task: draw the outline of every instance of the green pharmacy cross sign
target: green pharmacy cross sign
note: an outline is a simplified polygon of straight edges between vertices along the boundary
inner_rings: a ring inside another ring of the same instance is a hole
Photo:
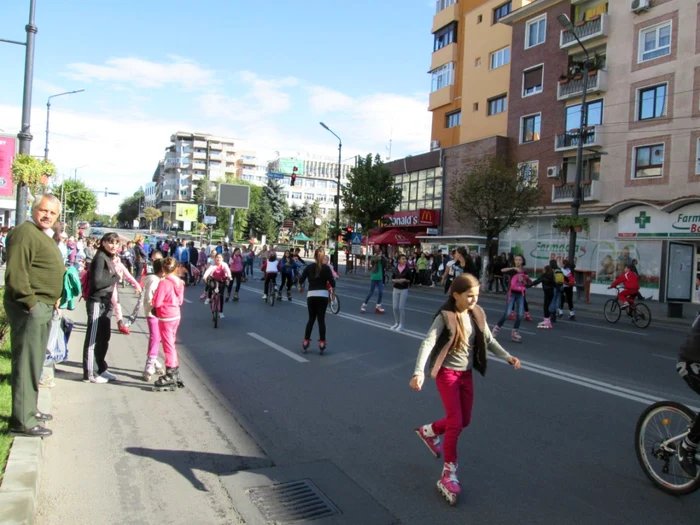
[[[638,224],[640,229],[645,229],[647,224],[651,223],[651,217],[647,216],[647,214],[645,211],[641,211],[639,215],[639,216],[634,219],[635,223]]]

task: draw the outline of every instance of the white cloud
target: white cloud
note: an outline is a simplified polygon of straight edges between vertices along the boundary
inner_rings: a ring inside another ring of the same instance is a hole
[[[310,86],[307,90],[309,93],[309,100],[312,110],[321,113],[343,110],[350,108],[354,102],[352,98],[344,94],[334,90],[320,86]]]
[[[99,65],[79,62],[66,65],[69,71],[61,74],[65,77],[89,83],[94,81],[111,82],[134,85],[143,88],[159,88],[169,85],[179,85],[187,89],[192,89],[210,86],[216,83],[215,71],[203,68],[195,61],[176,56],[169,56],[169,61],[165,63],[160,63],[133,57],[115,58],[107,60],[104,65]]]

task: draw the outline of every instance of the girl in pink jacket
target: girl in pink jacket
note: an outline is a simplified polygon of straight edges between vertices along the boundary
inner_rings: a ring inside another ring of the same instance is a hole
[[[154,390],[173,390],[177,387],[184,387],[180,377],[177,350],[175,345],[177,332],[180,321],[180,308],[184,301],[184,284],[177,274],[178,264],[173,257],[167,257],[163,262],[163,271],[164,277],[160,282],[153,297],[152,302],[158,322],[162,345],[165,356],[166,373],[154,382]]]

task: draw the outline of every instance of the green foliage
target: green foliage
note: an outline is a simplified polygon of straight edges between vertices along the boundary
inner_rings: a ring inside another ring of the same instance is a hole
[[[152,223],[162,216],[162,212],[155,207],[149,206],[144,209],[144,216],[146,220],[149,224],[149,229],[152,229]]]
[[[491,254],[491,243],[500,233],[509,228],[516,228],[528,222],[528,216],[541,202],[541,189],[536,185],[531,184],[526,173],[499,157],[492,156],[482,158],[470,165],[459,174],[449,197],[453,214],[458,223],[468,231],[473,230],[487,237],[487,249]]]
[[[140,202],[144,197],[144,193],[142,190],[138,190],[130,197],[125,198],[120,205],[118,214],[116,219],[120,222],[124,222],[129,223],[136,219],[139,215],[140,210],[139,208]]]
[[[12,178],[14,183],[27,185],[34,194],[43,182],[44,176],[51,176],[55,174],[55,165],[51,162],[37,159],[27,154],[19,154],[14,157],[11,167]]]
[[[394,186],[394,178],[389,169],[383,163],[379,154],[374,157],[368,155],[364,158],[359,158],[357,166],[350,171],[347,185],[341,188],[344,211],[349,217],[352,222],[360,224],[363,231],[368,232],[375,223],[387,215],[393,214],[401,202],[402,196],[401,189]]]
[[[52,193],[60,198],[63,194],[66,210],[73,210],[75,218],[88,219],[94,214],[97,207],[97,196],[82,181],[66,180],[62,184],[53,186]]]
[[[275,179],[269,179],[267,185],[263,187],[263,201],[269,212],[276,231],[272,232],[271,236],[276,237],[284,219],[285,208],[286,202],[286,198],[283,185]]]
[[[553,227],[560,230],[564,230],[567,232],[571,229],[579,229],[588,233],[590,232],[590,225],[587,217],[566,215],[557,215],[553,224]]]
[[[4,289],[0,289],[0,402],[0,482],[2,482],[2,478],[5,468],[6,461],[13,439],[8,430],[11,411],[12,401],[10,380],[11,370],[11,355],[9,333],[9,325],[3,305]]]

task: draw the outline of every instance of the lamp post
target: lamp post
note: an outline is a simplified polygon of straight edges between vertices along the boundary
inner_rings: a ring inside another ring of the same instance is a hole
[[[51,99],[56,97],[78,93],[85,91],[83,88],[79,90],[71,91],[58,94],[48,97],[47,102],[47,108],[46,131],[44,159],[44,160],[48,160],[48,153],[49,131],[49,117],[50,113]]]
[[[340,222],[339,212],[340,198],[341,172],[342,158],[342,139],[335,133],[324,123],[320,122],[321,126],[332,134],[338,139],[339,143],[338,150],[339,148],[337,182],[336,205],[336,222],[335,226],[336,234],[335,245],[336,243],[335,251],[332,262],[337,271],[339,253],[337,239],[338,234],[339,236],[340,228],[339,224]]]
[[[90,165],[83,165],[75,168],[74,169],[74,181],[77,181],[77,170],[86,167]]]
[[[587,110],[586,106],[587,94],[589,65],[590,57],[588,51],[579,38],[571,21],[566,14],[560,14],[557,18],[562,27],[572,34],[584,52],[586,57],[583,70],[583,93],[582,98],[580,124],[578,133],[577,156],[577,162],[575,175],[574,192],[571,209],[571,215],[576,218],[579,214],[582,199],[581,194],[581,187],[583,168],[583,158],[584,129],[587,125]],[[570,264],[575,266],[575,260],[577,233],[573,227],[570,231],[568,257]]]

